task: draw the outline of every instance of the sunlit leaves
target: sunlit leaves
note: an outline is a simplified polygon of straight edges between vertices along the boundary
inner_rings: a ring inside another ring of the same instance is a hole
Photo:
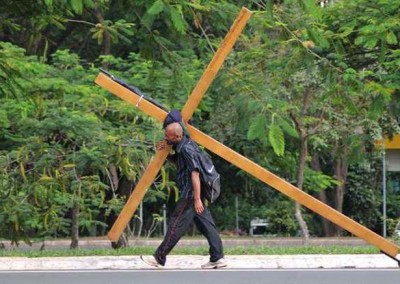
[[[247,133],[247,137],[251,140],[253,140],[259,138],[264,138],[262,137],[266,135],[266,128],[267,120],[265,114],[259,114],[252,120],[251,124]]]
[[[330,187],[335,186],[339,184],[339,181],[336,180],[332,177],[322,173],[323,172],[317,172],[307,167],[306,166],[305,173],[305,182],[304,187],[310,192],[317,193]]]
[[[12,96],[16,97],[18,91],[21,87],[17,80],[18,78],[23,77],[20,68],[23,62],[24,50],[13,45],[9,43],[0,42],[0,97],[7,97]]]
[[[393,31],[389,31],[386,36],[386,40],[388,44],[392,44],[394,45],[398,43],[398,40],[396,36]]]
[[[269,128],[269,132],[268,134],[269,140],[271,144],[276,155],[281,156],[284,154],[285,147],[284,136],[281,128],[277,124],[273,123],[272,123]]]
[[[276,124],[281,128],[284,133],[294,138],[298,138],[298,134],[293,124],[289,122],[285,119],[281,117],[275,117],[276,121]]]
[[[180,5],[174,5],[176,6],[171,6],[170,11],[171,15],[171,19],[174,26],[177,31],[181,33],[184,33],[187,27],[187,24],[184,19],[182,11],[182,6]]]
[[[70,3],[72,8],[74,12],[78,14],[82,14],[83,10],[83,0],[70,0]]]
[[[318,5],[317,7],[316,1],[312,0],[301,0],[299,1],[304,10],[311,15],[317,20],[321,20],[322,16],[321,9]]]
[[[163,0],[156,0],[152,5],[147,11],[148,14],[153,16],[157,15],[162,12],[165,6],[165,5]]]
[[[90,29],[92,33],[92,38],[97,40],[98,44],[102,44],[105,39],[105,33],[108,32],[110,36],[111,43],[118,43],[120,39],[126,43],[131,43],[131,39],[127,36],[132,36],[134,33],[133,27],[134,25],[133,23],[129,23],[124,20],[118,20],[117,22],[113,23],[107,20],[97,24],[95,27]]]

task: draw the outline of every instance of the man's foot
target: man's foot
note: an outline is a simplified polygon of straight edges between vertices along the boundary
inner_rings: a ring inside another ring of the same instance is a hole
[[[161,267],[164,265],[162,265],[156,260],[154,256],[145,256],[141,255],[140,257],[142,260],[142,261],[151,266],[156,267]]]
[[[201,266],[202,269],[215,269],[222,268],[227,266],[227,263],[225,259],[223,258],[220,259],[214,262],[211,262],[211,261]]]

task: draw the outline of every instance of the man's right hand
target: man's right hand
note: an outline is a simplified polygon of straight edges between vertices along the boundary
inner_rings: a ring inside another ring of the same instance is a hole
[[[166,141],[164,139],[160,141],[159,141],[156,146],[156,150],[159,151],[165,149],[167,146],[168,145]]]

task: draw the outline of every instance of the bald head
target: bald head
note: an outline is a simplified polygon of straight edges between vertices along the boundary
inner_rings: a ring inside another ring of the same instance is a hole
[[[164,131],[167,132],[173,135],[182,136],[183,132],[181,125],[177,122],[169,124]]]
[[[165,139],[169,145],[177,145],[181,140],[183,136],[183,131],[182,127],[179,123],[175,122],[168,125],[165,130]]]

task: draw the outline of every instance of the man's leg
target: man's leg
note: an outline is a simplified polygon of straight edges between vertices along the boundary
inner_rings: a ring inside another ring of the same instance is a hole
[[[215,262],[224,257],[223,250],[222,242],[212,217],[211,213],[209,209],[205,207],[203,212],[200,214],[196,214],[194,218],[194,222],[199,230],[207,239],[210,247],[209,251],[210,257],[210,262]]]
[[[187,230],[189,226],[193,221],[195,213],[193,207],[193,203],[191,200],[181,199],[178,202],[170,219],[166,236],[165,236],[163,241],[156,251],[154,255],[159,264],[164,265],[166,261],[166,257]]]

